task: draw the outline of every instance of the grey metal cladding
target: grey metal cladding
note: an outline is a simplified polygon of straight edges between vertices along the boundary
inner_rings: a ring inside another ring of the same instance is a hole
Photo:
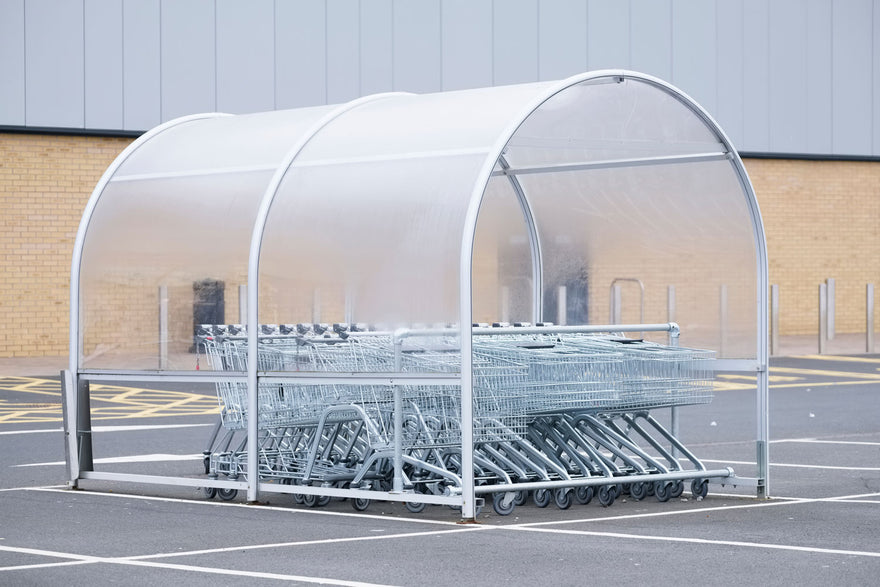
[[[179,115],[216,110],[238,113],[344,102],[362,95],[396,90],[427,92],[563,78],[581,71],[604,68],[625,68],[648,73],[675,84],[707,108],[741,151],[819,155],[880,156],[880,0],[503,0],[256,0],[249,2],[234,0],[0,0],[0,125],[125,130],[145,130]]]
[[[24,0],[1,0],[0,5],[0,124],[17,125],[25,125],[25,38],[24,15]]]
[[[28,126],[84,127],[84,71],[83,4],[79,2],[56,2],[49,0],[31,0],[25,3],[25,89],[26,93],[25,122]]]

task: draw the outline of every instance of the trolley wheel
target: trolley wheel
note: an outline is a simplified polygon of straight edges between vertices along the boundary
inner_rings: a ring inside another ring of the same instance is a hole
[[[655,496],[659,502],[665,502],[670,499],[671,495],[672,484],[667,481],[657,481],[654,486],[655,492]]]
[[[238,490],[234,488],[221,488],[217,490],[217,496],[222,500],[227,501],[231,501],[237,497]]]
[[[370,499],[364,498],[355,498],[351,500],[352,506],[356,511],[363,511],[367,510],[371,502]]]
[[[534,491],[533,496],[533,501],[536,506],[540,508],[544,508],[548,506],[550,502],[551,496],[550,491],[546,489],[539,489]]]
[[[213,487],[205,487],[204,489],[203,487],[204,494],[207,499],[213,499],[217,494],[217,489]]]
[[[412,502],[405,502],[406,509],[413,513],[420,513],[425,509],[427,505],[426,503]]]
[[[530,493],[526,490],[520,490],[516,492],[513,503],[517,506],[521,506],[526,504]]]
[[[516,504],[516,497],[514,496],[508,499],[509,495],[508,493],[497,493],[493,495],[493,508],[496,513],[501,516],[506,516],[510,514],[514,511]]]
[[[301,494],[293,494],[294,502],[298,505],[303,505],[304,503],[304,496]]]
[[[640,501],[646,497],[648,492],[648,487],[649,483],[645,482],[636,482],[631,484],[629,488],[631,497],[636,500]]]
[[[303,498],[303,504],[311,508],[316,507],[318,499],[318,496],[311,494],[306,494],[302,496]]]
[[[595,491],[592,486],[579,486],[575,491],[575,499],[582,505],[586,505],[590,503],[594,496]]]
[[[554,491],[554,502],[558,509],[565,510],[572,506],[573,498],[571,488],[559,488]]]
[[[616,492],[612,486],[604,485],[599,488],[598,493],[598,499],[600,503],[603,507],[607,507],[611,506],[614,502],[616,498]]]
[[[316,506],[321,507],[323,507],[329,504],[331,500],[331,496],[318,496],[316,502]]]
[[[679,479],[680,480],[675,480],[672,484],[672,489],[670,493],[672,499],[679,498],[682,494],[684,489],[684,485],[683,481]]]
[[[691,483],[691,491],[692,495],[696,498],[704,498],[708,493],[708,480],[704,479],[694,478]]]

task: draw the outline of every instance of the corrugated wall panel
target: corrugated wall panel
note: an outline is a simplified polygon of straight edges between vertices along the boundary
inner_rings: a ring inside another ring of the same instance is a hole
[[[180,116],[198,112],[209,112],[217,110],[215,15],[215,4],[213,0],[166,0],[161,3],[161,54],[162,120],[169,120]]]
[[[587,3],[580,0],[545,0],[539,3],[538,46],[539,80],[561,79],[587,70]]]
[[[715,3],[702,0],[673,0],[672,9],[672,51],[673,57],[672,82],[701,104],[710,113],[715,112],[717,100],[716,24]]]
[[[874,0],[873,9],[873,44],[872,48],[873,62],[873,92],[872,97],[873,111],[872,115],[873,127],[873,155],[880,157],[880,0]]]
[[[123,127],[123,80],[122,3],[115,0],[84,0],[84,80],[85,102],[85,128],[116,129]]]
[[[740,149],[751,151],[768,151],[770,142],[769,133],[769,62],[767,57],[769,50],[769,13],[767,0],[745,0],[743,11],[743,77],[744,81],[743,120],[743,137]]]
[[[591,70],[617,68],[631,69],[630,42],[630,5],[626,2],[609,2],[605,0],[589,0],[587,16],[587,69]]]
[[[870,153],[872,149],[872,74],[872,60],[873,0],[850,0],[845,3],[836,2],[832,4],[833,41],[832,52],[833,75],[832,80],[832,101],[833,107],[832,120],[833,136],[832,149],[835,154],[849,154]]]
[[[25,125],[25,33],[24,0],[0,0],[0,125]]]
[[[160,4],[159,0],[127,0],[123,4],[123,129],[128,130],[147,130],[161,123],[161,81]]]
[[[81,2],[54,2],[50,0],[30,0],[25,4],[26,124],[32,126],[56,126],[82,128],[84,124],[84,85],[83,6]]]
[[[711,113],[737,148],[744,149],[744,122],[743,107],[744,101],[743,8],[741,3],[734,3],[723,0],[717,0],[716,5],[717,49],[717,66],[718,70],[716,111]]]
[[[442,49],[442,85],[444,90],[454,90],[489,86],[493,85],[493,0],[443,0],[441,17]]]
[[[805,51],[807,90],[804,101],[806,105],[806,141],[798,150],[808,153],[832,153],[832,61],[831,57],[832,39],[832,25],[831,0],[809,0],[806,4],[807,18],[805,35],[808,40]]]
[[[327,103],[342,103],[357,98],[360,94],[360,4],[358,0],[335,0],[327,3]]]
[[[393,73],[392,0],[364,0],[361,5],[360,30],[360,95],[365,95],[390,91],[393,89]]]
[[[538,0],[509,0],[504,2],[495,2],[493,9],[493,77],[495,85],[504,85],[531,82],[538,80]]]
[[[393,4],[393,52],[394,90],[424,93],[440,91],[442,84],[441,76],[442,66],[441,49],[440,0],[396,0]]]
[[[242,113],[272,110],[275,106],[274,91],[275,57],[274,34],[274,0],[252,0],[246,3],[235,0],[216,0],[217,68],[217,111],[233,113]]]
[[[783,152],[795,152],[803,149],[807,139],[806,132],[807,122],[806,101],[802,98],[808,93],[806,65],[807,39],[806,34],[807,6],[799,0],[776,0],[769,5],[769,70],[771,74],[769,80],[769,93],[770,149]]]
[[[672,39],[671,0],[630,0],[631,12],[630,57],[631,68],[666,80],[671,79],[672,65]]]
[[[275,66],[276,84],[276,108],[282,109],[321,104],[326,103],[326,11],[324,2],[277,2],[275,8],[276,19],[275,28],[276,60]]]

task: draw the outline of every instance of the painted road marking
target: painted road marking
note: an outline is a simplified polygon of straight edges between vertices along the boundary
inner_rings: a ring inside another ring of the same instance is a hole
[[[215,424],[205,423],[200,424],[155,425],[108,426],[92,426],[92,432],[113,432],[134,431],[151,430],[179,428],[202,427],[212,426]],[[64,432],[63,428],[59,427],[57,428],[44,429],[24,430],[0,431],[0,435],[14,435],[25,434],[48,433],[55,433]]]
[[[177,391],[148,389],[114,385],[91,383],[90,388],[92,420],[220,414],[220,408],[216,396]],[[56,401],[25,402],[13,402],[7,399],[0,401],[0,423],[28,423],[61,422],[62,418],[60,383],[54,380],[20,377],[0,377],[0,391],[52,396]]]
[[[154,462],[168,462],[177,461],[200,460],[205,459],[203,454],[176,455],[170,454],[144,454],[140,455],[115,457],[100,458],[92,460],[94,464],[108,464],[131,463]],[[58,466],[66,465],[65,461],[58,461],[54,462],[30,463],[26,464],[12,465],[14,467]]]
[[[880,364],[880,358],[855,357],[828,355],[802,355],[793,357],[791,358],[841,362],[852,362],[867,363]]]

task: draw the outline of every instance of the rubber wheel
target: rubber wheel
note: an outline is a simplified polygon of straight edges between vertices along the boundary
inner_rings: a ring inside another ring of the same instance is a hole
[[[642,482],[636,482],[631,484],[629,488],[631,497],[636,500],[640,501],[646,497],[648,492],[648,483]]]
[[[671,495],[672,484],[667,481],[657,481],[654,486],[655,492],[655,496],[659,502],[665,502],[670,499]]]
[[[549,490],[545,489],[539,489],[534,491],[533,496],[533,501],[536,506],[540,508],[544,508],[548,506],[551,499],[551,495]]]
[[[316,506],[321,507],[325,506],[330,503],[332,497],[328,496],[318,496],[316,502]]]
[[[497,493],[493,495],[493,509],[499,516],[506,516],[512,513],[516,506],[516,498],[510,499],[509,503],[505,504],[507,493]]]
[[[217,494],[217,489],[213,487],[206,487],[203,489],[204,493],[204,494],[207,499],[213,499]]]
[[[573,492],[568,488],[559,488],[554,491],[554,502],[558,509],[563,510],[570,508],[573,502]]]
[[[232,489],[226,488],[221,488],[217,490],[217,495],[221,500],[228,501],[235,499],[238,493],[238,490],[233,488]]]
[[[405,506],[407,510],[413,513],[420,513],[425,509],[427,505],[426,503],[410,502],[405,502]]]
[[[603,507],[607,507],[611,506],[614,502],[616,498],[616,493],[612,486],[604,485],[599,488],[598,493],[598,499],[600,503]]]
[[[311,494],[304,494],[303,497],[303,504],[311,508],[316,507],[318,499],[318,496]]]
[[[575,499],[582,505],[586,505],[590,503],[594,496],[595,492],[594,488],[591,486],[580,486],[575,491]]]
[[[704,498],[708,493],[708,480],[704,479],[694,478],[691,483],[691,492],[694,498]]]
[[[352,506],[356,511],[363,511],[367,510],[372,500],[365,498],[355,498],[351,500]]]
[[[526,490],[518,490],[514,499],[514,504],[517,506],[521,506],[526,504],[530,493]]]
[[[680,480],[675,480],[672,485],[672,488],[670,494],[672,498],[678,498],[682,495],[684,488],[684,483]]]

